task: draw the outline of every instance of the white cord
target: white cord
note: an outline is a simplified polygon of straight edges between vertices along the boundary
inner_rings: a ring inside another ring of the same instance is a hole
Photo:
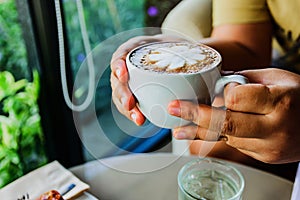
[[[95,79],[94,65],[92,56],[88,56],[88,55],[91,51],[91,47],[90,46],[86,27],[84,17],[82,4],[81,0],[77,0],[77,6],[81,31],[82,36],[86,54],[87,62],[89,73],[89,87],[87,96],[83,103],[79,105],[75,105],[71,100],[68,91],[66,76],[65,56],[64,39],[62,20],[61,13],[60,4],[59,0],[55,0],[55,7],[57,22],[58,35],[59,45],[59,53],[60,61],[61,77],[62,87],[64,99],[68,107],[74,111],[78,111],[79,112],[84,110],[89,106],[93,99],[95,87]]]

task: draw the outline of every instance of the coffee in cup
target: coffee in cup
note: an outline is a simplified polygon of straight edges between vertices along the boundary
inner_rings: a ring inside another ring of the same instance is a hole
[[[214,50],[204,45],[200,44],[184,42],[171,43],[165,42],[167,43],[156,43],[139,48],[132,52],[129,58],[130,62],[135,66],[141,69],[149,71],[161,73],[174,74],[178,73],[185,74],[198,73],[203,70],[207,70],[210,68],[220,64],[221,62],[221,56]]]

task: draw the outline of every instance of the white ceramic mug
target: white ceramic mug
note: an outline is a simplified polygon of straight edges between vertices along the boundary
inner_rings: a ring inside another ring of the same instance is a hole
[[[165,128],[173,128],[186,125],[191,122],[169,114],[167,111],[168,104],[173,100],[179,99],[192,101],[196,103],[201,103],[210,105],[218,92],[221,92],[225,85],[230,82],[237,82],[241,84],[247,83],[247,78],[239,75],[220,76],[221,61],[221,57],[219,53],[213,49],[207,46],[200,44],[217,55],[216,60],[213,64],[206,69],[203,69],[195,73],[163,73],[141,69],[131,62],[131,55],[138,49],[152,44],[151,43],[133,49],[126,57],[126,62],[129,75],[129,87],[136,98],[138,102],[138,107],[148,120],[157,126]]]

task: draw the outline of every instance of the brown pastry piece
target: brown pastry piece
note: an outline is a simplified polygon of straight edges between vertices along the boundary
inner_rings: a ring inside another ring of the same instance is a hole
[[[36,200],[64,200],[61,194],[55,190],[50,190],[52,191],[49,191],[40,196],[39,199]]]

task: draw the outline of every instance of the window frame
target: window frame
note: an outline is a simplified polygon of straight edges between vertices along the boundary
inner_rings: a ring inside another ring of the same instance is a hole
[[[45,138],[45,147],[49,161],[57,160],[66,167],[70,167],[84,163],[82,145],[78,134],[74,124],[73,115],[72,111],[67,106],[64,100],[60,75],[59,47],[57,29],[57,22],[55,12],[55,6],[54,1],[44,1],[16,0],[17,2],[19,13],[28,13],[28,16],[21,16],[32,20],[25,20],[21,20],[22,27],[25,33],[26,47],[29,54],[29,63],[39,62],[36,67],[38,69],[40,76],[40,94],[39,103],[42,125]],[[68,87],[69,91],[73,91],[71,86],[73,82],[72,77],[66,39],[65,38],[66,56],[66,70]],[[28,37],[30,30],[33,30],[32,35]],[[31,61],[34,59],[38,61]]]

